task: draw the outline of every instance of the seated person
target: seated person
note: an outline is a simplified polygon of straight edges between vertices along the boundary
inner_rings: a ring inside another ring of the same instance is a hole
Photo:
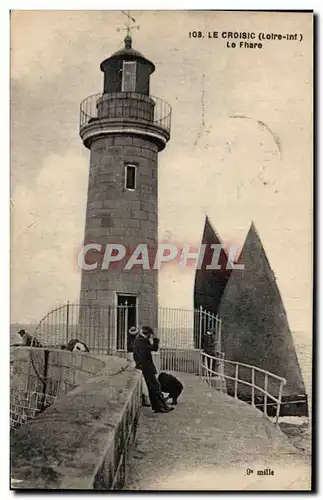
[[[182,383],[175,377],[172,375],[168,374],[164,372],[161,372],[158,378],[159,383],[161,387],[161,391],[164,393],[168,394],[167,398],[166,399],[172,398],[172,401],[171,404],[176,406],[179,395],[182,393],[183,387]]]

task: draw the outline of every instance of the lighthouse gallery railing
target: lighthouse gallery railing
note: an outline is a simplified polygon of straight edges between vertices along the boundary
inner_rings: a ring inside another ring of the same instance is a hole
[[[106,94],[100,93],[89,96],[82,101],[80,107],[80,131],[85,126],[96,120],[105,119],[115,120],[122,119],[131,119],[140,120],[160,127],[170,133],[171,123],[171,115],[172,111],[171,107],[167,102],[160,98],[135,92],[119,92]],[[104,115],[99,116],[99,108],[101,100],[105,95],[109,100],[109,105],[104,108]],[[143,103],[147,103],[151,105],[151,113],[147,113],[147,109]]]

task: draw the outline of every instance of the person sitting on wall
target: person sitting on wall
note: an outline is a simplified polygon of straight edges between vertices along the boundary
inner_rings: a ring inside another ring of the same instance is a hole
[[[183,390],[183,386],[181,382],[177,378],[172,375],[168,374],[162,371],[159,375],[158,380],[160,384],[161,390],[163,393],[168,394],[166,401],[171,398],[172,400],[171,405],[177,405],[178,399]]]
[[[163,397],[157,377],[156,378],[157,371],[152,358],[152,351],[157,351],[159,346],[159,339],[155,337],[152,328],[148,326],[142,326],[139,333],[134,341],[133,348],[133,355],[136,366],[137,369],[141,370],[147,386],[151,405],[152,408],[155,413],[167,413],[175,408],[168,407]],[[151,345],[150,339],[152,339],[152,343]]]
[[[39,347],[43,347],[41,343],[35,338],[37,337],[32,336],[29,334],[23,329],[21,329],[18,333],[21,337],[22,339],[22,343],[20,344],[16,344],[14,345],[21,346]]]
[[[65,350],[72,352],[90,352],[86,344],[83,342],[77,339],[71,339],[66,346],[62,346],[62,349]]]

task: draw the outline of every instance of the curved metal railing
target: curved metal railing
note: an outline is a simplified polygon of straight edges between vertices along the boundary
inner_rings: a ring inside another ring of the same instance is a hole
[[[276,424],[278,424],[283,388],[286,383],[286,379],[267,371],[252,365],[223,359],[223,357],[210,356],[201,350],[201,374],[203,379],[211,386],[212,375],[217,375],[223,380],[229,381],[234,384],[233,397],[239,399],[238,388],[238,383],[251,388],[251,405],[256,407],[256,398],[257,394],[263,395],[264,399],[262,405],[264,414],[267,416],[268,399],[274,401],[276,408]],[[230,368],[226,371],[226,364]],[[248,380],[248,374],[250,374],[250,380]]]
[[[60,305],[48,312],[39,322],[34,332],[33,340],[36,339],[44,346],[53,346],[63,344],[68,340],[68,337],[64,338],[64,332],[67,323],[67,329],[68,327],[68,315],[69,303]],[[67,312],[67,318],[66,315],[66,310]],[[33,343],[30,345],[33,346]]]
[[[33,333],[33,337],[43,346],[58,347],[65,345],[72,339],[77,338],[86,343],[91,352],[107,353],[117,351],[126,351],[128,347],[129,323],[134,316],[138,326],[144,321],[142,317],[149,318],[151,309],[140,307],[137,314],[133,314],[133,306],[126,304],[117,306],[93,304],[80,304],[68,302],[53,309],[42,318]],[[161,342],[161,356],[163,369],[168,371],[181,371],[199,374],[199,351],[204,348],[206,332],[211,329],[215,332],[215,344],[217,351],[220,351],[221,341],[221,319],[201,307],[197,309],[185,309],[157,307],[157,318],[153,322]]]
[[[128,118],[142,120],[160,127],[170,134],[171,122],[171,116],[172,110],[170,105],[162,99],[149,95],[133,92],[118,92],[105,94],[99,93],[89,96],[82,101],[80,105],[80,132],[83,127],[96,120],[107,119]],[[101,99],[106,96],[107,100],[107,105],[100,112]],[[151,111],[149,113],[149,106]]]

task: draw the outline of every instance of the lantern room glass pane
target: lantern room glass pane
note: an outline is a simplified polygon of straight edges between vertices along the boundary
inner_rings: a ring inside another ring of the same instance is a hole
[[[123,62],[122,83],[122,91],[125,92],[134,92],[136,89],[136,62],[134,61],[125,61]]]

